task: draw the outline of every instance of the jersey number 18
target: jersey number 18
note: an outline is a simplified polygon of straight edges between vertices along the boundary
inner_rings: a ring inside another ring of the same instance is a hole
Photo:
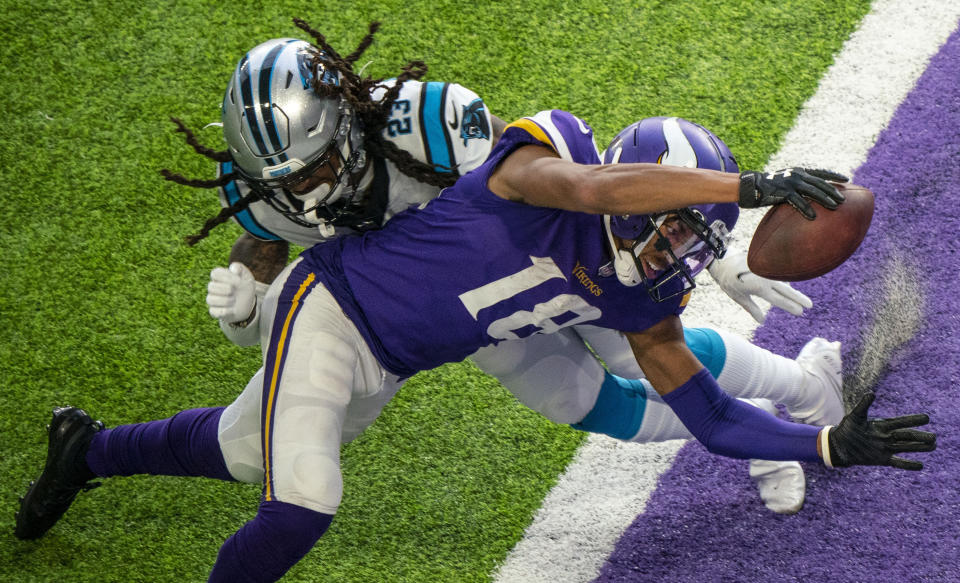
[[[562,328],[601,318],[602,312],[597,308],[587,303],[581,296],[573,294],[559,294],[546,301],[535,304],[530,310],[519,310],[492,322],[487,328],[486,333],[496,340],[515,340],[537,333],[553,333]],[[533,265],[515,273],[461,294],[459,298],[475,321],[480,310],[494,306],[554,278],[567,279],[551,257],[531,257]]]

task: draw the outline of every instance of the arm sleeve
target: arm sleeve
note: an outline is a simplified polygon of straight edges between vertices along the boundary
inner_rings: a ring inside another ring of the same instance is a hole
[[[277,581],[313,547],[330,525],[333,516],[279,501],[261,502],[257,516],[242,527],[224,543],[219,552],[216,562],[208,579],[208,583],[263,583]]]
[[[768,460],[789,460],[823,462],[817,452],[817,440],[820,427],[788,422],[777,418],[758,408],[734,399],[722,391],[708,371],[704,369],[694,375],[686,382],[663,398],[694,436],[712,453],[737,458],[748,458]]]

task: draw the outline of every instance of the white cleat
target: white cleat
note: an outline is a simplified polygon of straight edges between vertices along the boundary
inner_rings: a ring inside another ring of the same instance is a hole
[[[830,342],[822,338],[814,338],[803,347],[796,360],[805,373],[804,387],[806,391],[802,402],[793,407],[787,404],[787,411],[794,420],[801,423],[820,426],[838,424],[845,414],[842,392],[842,365],[840,349],[841,342]]]
[[[800,511],[804,503],[805,497],[805,476],[802,468],[798,462],[769,461],[765,460],[750,460],[749,473],[752,480],[757,486],[761,499],[766,507],[777,514],[794,514]]]

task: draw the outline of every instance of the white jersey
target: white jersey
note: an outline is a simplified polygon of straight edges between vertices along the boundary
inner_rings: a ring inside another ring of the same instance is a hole
[[[416,160],[433,165],[438,172],[455,172],[460,176],[479,166],[487,157],[492,147],[491,119],[483,101],[476,93],[460,85],[451,83],[408,81],[402,85],[383,133],[383,138],[411,154]],[[284,240],[306,247],[353,231],[344,227],[337,227],[332,236],[326,238],[318,228],[299,225],[286,218],[265,202],[258,200],[232,218],[252,236],[262,240]],[[417,206],[439,195],[440,188],[419,181],[404,174],[387,159],[382,167],[386,169],[386,207],[383,222],[412,206]],[[223,207],[230,206],[249,192],[249,187],[238,178],[218,190]],[[219,164],[220,175],[233,171],[232,162]],[[373,95],[374,99],[380,98],[384,90],[379,88]]]

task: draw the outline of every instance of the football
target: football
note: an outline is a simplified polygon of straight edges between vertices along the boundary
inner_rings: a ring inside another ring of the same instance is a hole
[[[817,215],[813,221],[809,220],[788,204],[780,204],[773,207],[765,214],[755,231],[748,250],[748,266],[753,273],[765,278],[782,281],[799,281],[811,279],[825,274],[839,266],[855,252],[863,240],[871,222],[874,210],[874,195],[868,188],[852,184],[835,184],[845,197],[845,201],[835,210],[828,210],[816,202],[810,201]]]

